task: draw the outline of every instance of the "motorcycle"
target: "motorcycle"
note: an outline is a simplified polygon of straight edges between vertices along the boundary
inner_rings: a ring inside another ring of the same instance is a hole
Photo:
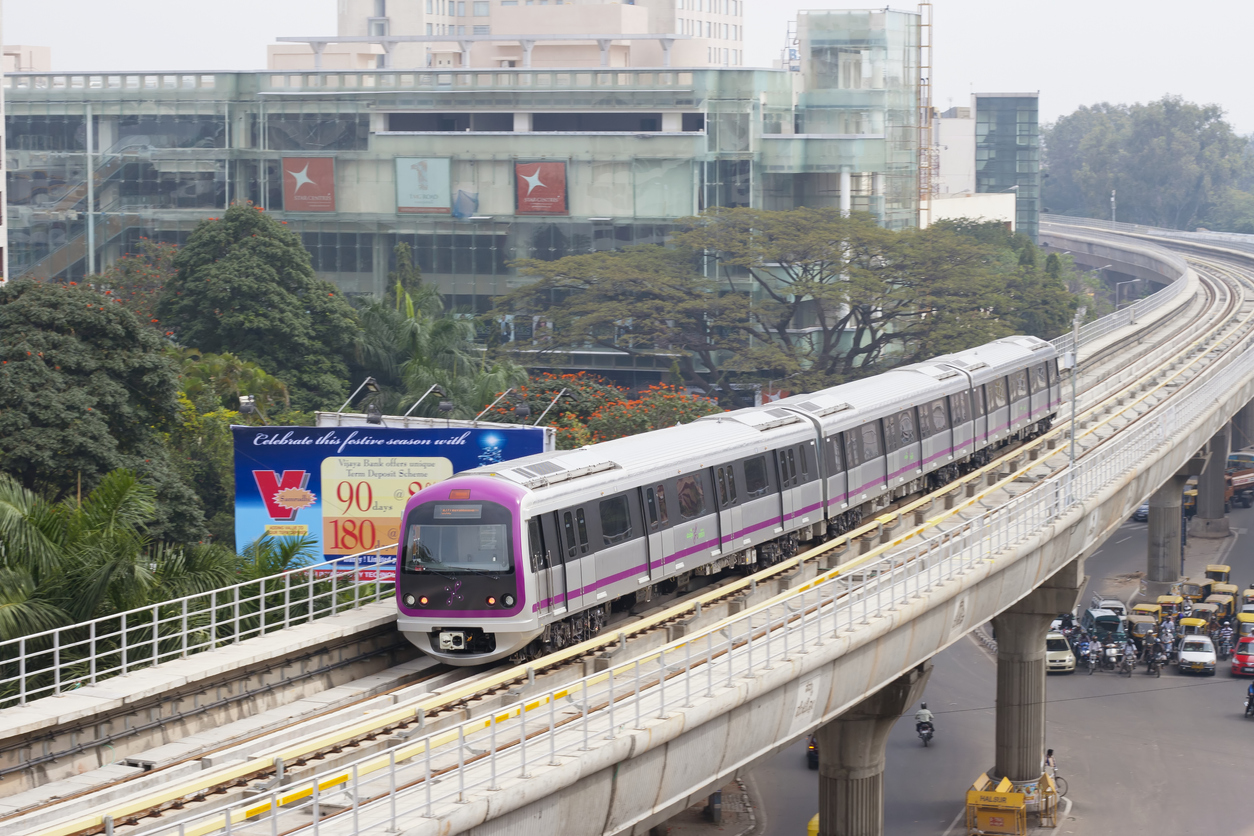
[[[1221,661],[1226,660],[1230,657],[1232,649],[1232,641],[1230,637],[1225,637],[1221,636],[1218,643],[1218,656]]]
[[[933,724],[929,722],[923,722],[918,725],[917,734],[922,741],[925,748],[928,747],[929,743],[933,736],[934,732]]]
[[[1102,667],[1106,670],[1115,671],[1118,667],[1121,651],[1120,647],[1114,643],[1109,643],[1105,645],[1102,657]]]
[[[1245,712],[1244,716],[1247,718],[1254,716],[1254,695],[1248,695],[1245,704]]]
[[[1101,654],[1100,648],[1094,643],[1085,657],[1085,666],[1089,675],[1099,668],[1100,664]]]
[[[1147,663],[1146,674],[1161,677],[1161,670],[1166,661],[1166,654],[1161,652],[1151,654]]]
[[[1131,676],[1135,667],[1135,658],[1130,654],[1124,653],[1120,660],[1119,667],[1119,672],[1126,676]]]

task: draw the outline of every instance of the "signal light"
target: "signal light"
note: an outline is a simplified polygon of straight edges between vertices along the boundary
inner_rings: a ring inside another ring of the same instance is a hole
[[[487,598],[487,604],[490,606],[495,606],[497,600],[494,595]]]
[[[422,606],[426,606],[429,602],[429,598],[426,596],[421,596],[419,599],[419,604]]]
[[[454,500],[466,500],[470,499],[470,489],[455,489],[450,490],[449,499]]]

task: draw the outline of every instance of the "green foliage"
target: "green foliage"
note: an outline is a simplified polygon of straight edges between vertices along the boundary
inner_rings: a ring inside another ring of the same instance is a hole
[[[609,404],[593,415],[587,426],[595,442],[604,441],[690,422],[701,416],[721,412],[722,408],[712,399],[690,394],[684,390],[662,385],[647,388],[635,398],[623,400]]]
[[[201,505],[209,534],[213,541],[234,549],[234,447],[230,425],[242,423],[242,416],[233,410],[214,408],[203,412],[185,395],[180,395],[180,419],[168,436],[168,446],[175,466],[188,484],[193,486]]]
[[[136,315],[142,323],[156,330],[162,330],[157,319],[156,306],[162,290],[175,273],[174,262],[178,249],[175,245],[152,241],[146,238],[140,238],[139,252],[126,254],[89,281],[104,294],[120,301],[122,305]]]
[[[1232,130],[1218,105],[1196,105],[1174,95],[1147,104],[1117,105],[1106,103],[1079,109],[1045,128],[1043,135],[1045,179],[1043,199],[1050,212],[1109,219],[1111,190],[1117,190],[1117,220],[1178,229],[1192,228],[1224,201],[1228,190],[1248,168],[1243,156],[1247,143]]]
[[[517,387],[514,392],[525,401],[530,410],[530,416],[520,418],[515,412],[516,400],[512,398],[503,400],[484,415],[483,420],[501,423],[518,423],[532,425],[544,415],[543,425],[555,428],[558,449],[574,449],[594,442],[594,436],[589,427],[590,422],[607,408],[628,399],[628,391],[592,374],[581,372],[574,374],[544,373]],[[555,402],[564,389],[566,393]]]
[[[24,488],[59,499],[93,490],[112,469],[127,468],[142,474],[156,492],[158,511],[149,523],[149,535],[192,542],[204,536],[203,519],[194,495],[175,470],[163,442],[163,433],[173,428],[179,413],[175,368],[164,355],[162,341],[122,305],[89,288],[20,281],[0,289],[0,472],[11,474]]]
[[[421,269],[413,263],[411,247],[407,244],[402,242],[397,244],[394,249],[394,254],[396,261],[396,270],[389,272],[389,286],[385,300],[386,304],[399,309],[403,301],[404,294],[408,294],[412,297],[418,296],[423,288]]]
[[[181,356],[181,374],[182,392],[201,409],[210,411],[220,408],[238,408],[240,395],[252,395],[263,417],[272,412],[290,409],[290,396],[287,388],[281,381],[267,373],[259,364],[244,360],[232,353],[215,354],[201,353],[194,349],[183,349]]]
[[[207,220],[198,225],[173,262],[178,274],[166,284],[158,304],[158,317],[182,344],[210,353],[231,352],[245,360],[260,364],[289,387],[292,404],[303,410],[337,407],[348,392],[346,358],[352,349],[357,331],[356,314],[335,286],[316,278],[301,240],[258,207],[234,203],[221,219]]]
[[[749,299],[741,293],[721,294],[718,283],[701,276],[697,256],[689,250],[643,245],[621,251],[573,255],[556,260],[526,260],[516,263],[521,274],[539,278],[500,299],[493,317],[500,318],[507,314],[539,316],[551,325],[538,330],[527,349],[559,354],[591,345],[621,351],[633,356],[672,356],[682,382],[710,393],[724,387],[730,374],[744,370],[734,359],[750,346]]]

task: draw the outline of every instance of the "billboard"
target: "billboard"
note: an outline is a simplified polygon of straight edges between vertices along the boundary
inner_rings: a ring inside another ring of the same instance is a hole
[[[566,180],[566,162],[515,162],[516,195],[516,214],[568,215]]]
[[[282,161],[284,210],[291,212],[336,212],[334,157],[284,157]]]
[[[396,543],[405,504],[414,493],[459,471],[545,451],[550,431],[542,427],[463,426],[410,428],[373,426],[311,427],[233,426],[236,486],[235,525],[237,547],[241,549],[261,536],[309,535],[318,540],[318,552],[330,559]],[[395,555],[395,549],[381,549],[380,555]]]
[[[451,166],[449,158],[429,158],[397,157],[395,161],[396,168],[397,212],[404,214],[451,214]]]

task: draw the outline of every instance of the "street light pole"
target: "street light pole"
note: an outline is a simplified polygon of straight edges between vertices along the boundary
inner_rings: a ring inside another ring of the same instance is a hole
[[[1116,221],[1116,190],[1112,188],[1110,200],[1111,208],[1111,219],[1113,225]]]

